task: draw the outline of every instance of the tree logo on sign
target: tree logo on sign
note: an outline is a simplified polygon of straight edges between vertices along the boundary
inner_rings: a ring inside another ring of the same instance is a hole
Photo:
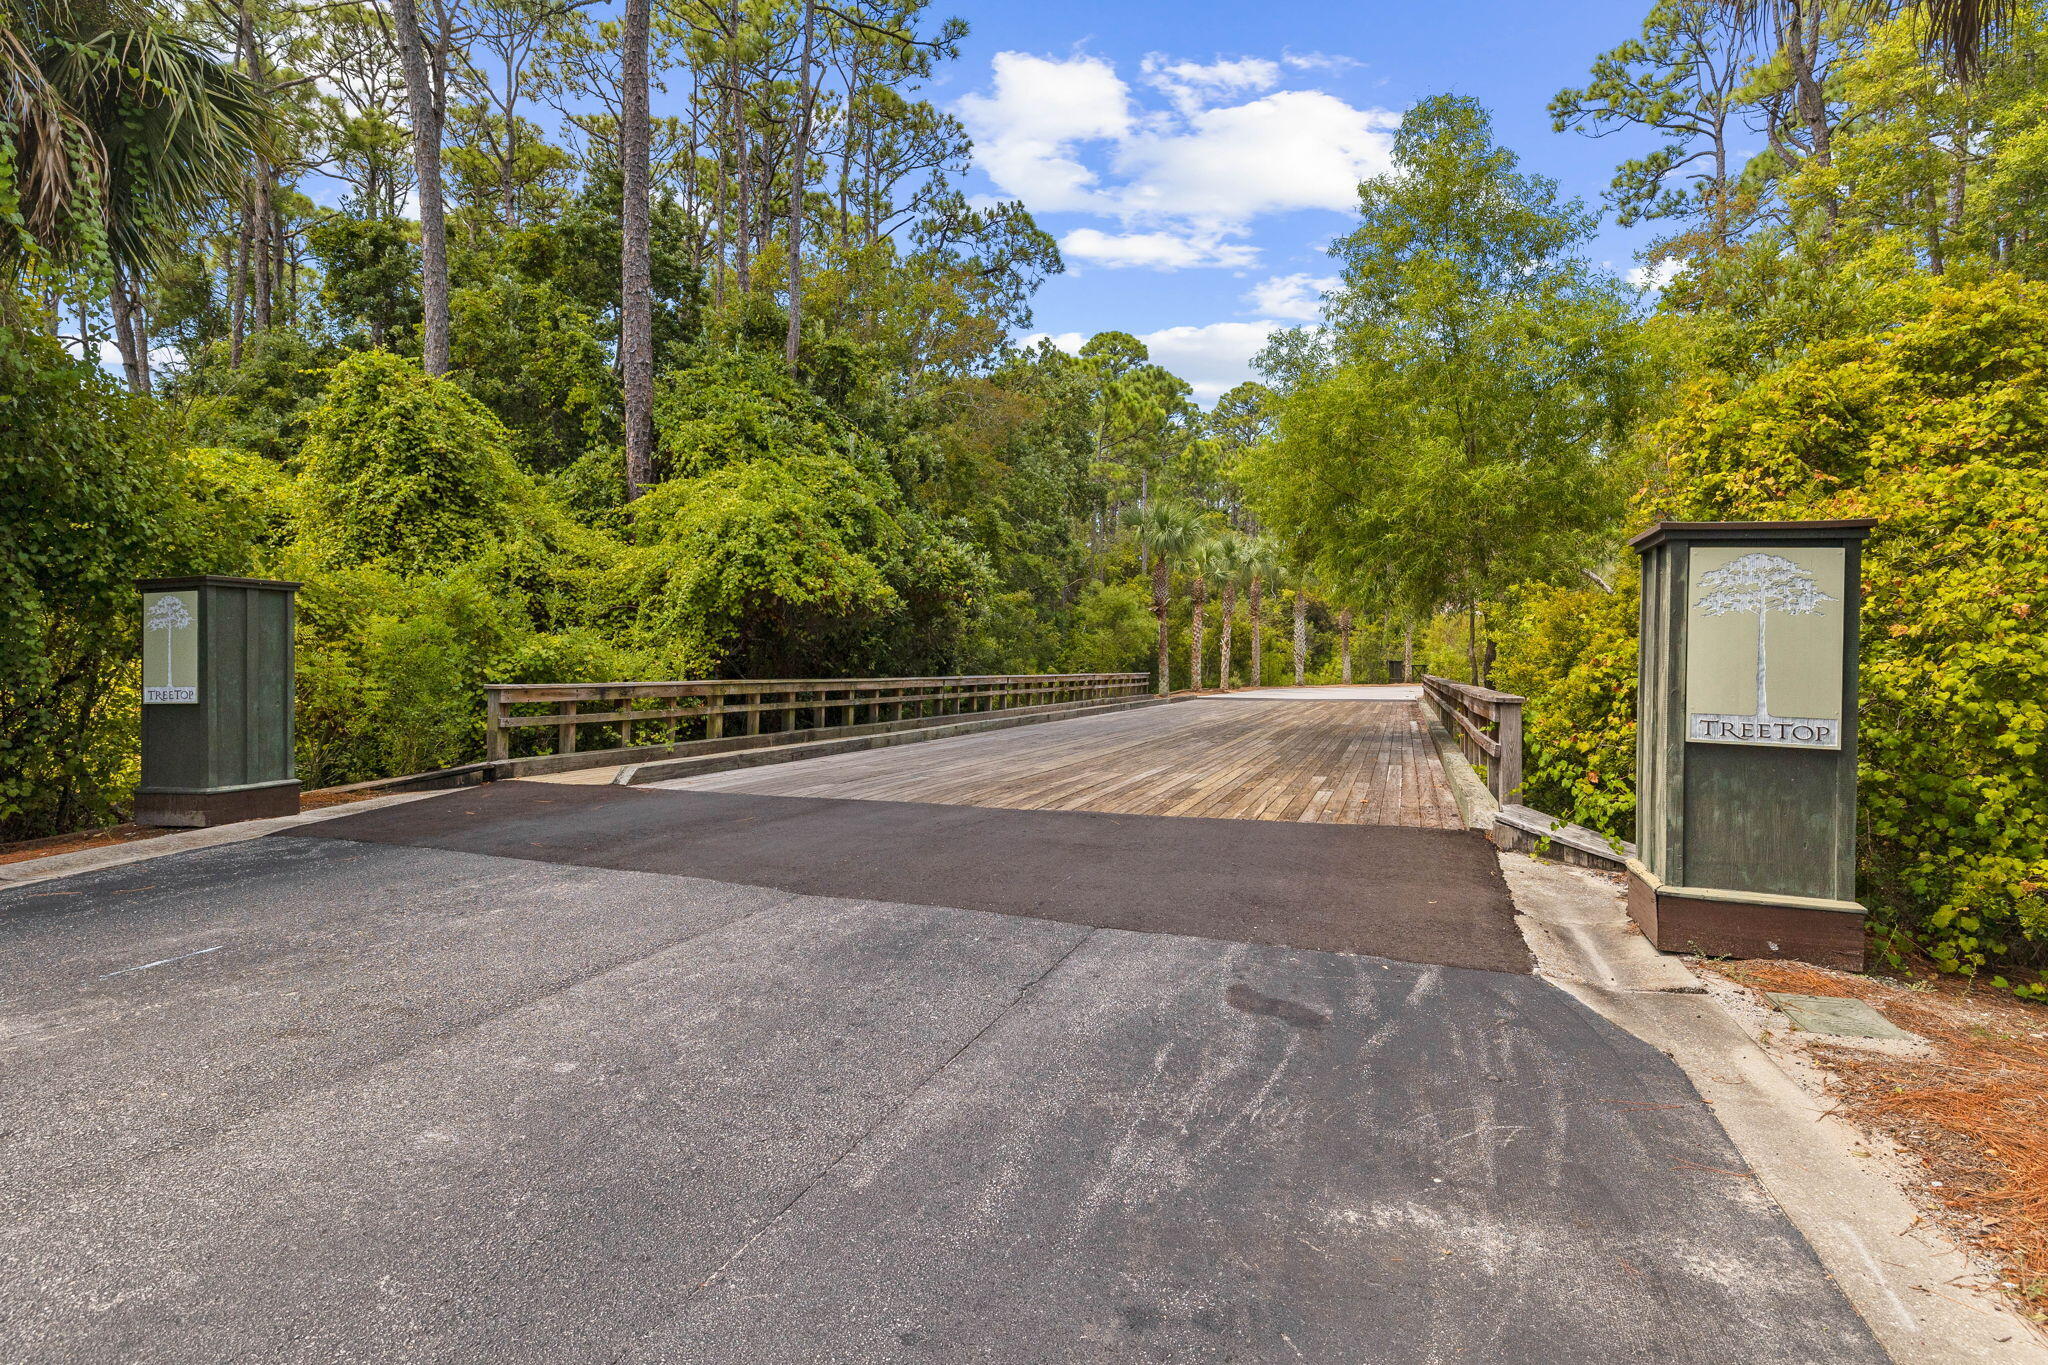
[[[1769,719],[1766,639],[1769,614],[1808,615],[1821,611],[1825,604],[1837,599],[1821,589],[1814,575],[1783,556],[1759,552],[1742,555],[1722,567],[1701,575],[1698,585],[1705,592],[1694,604],[1703,615],[1714,616],[1742,613],[1755,614],[1757,621],[1756,666],[1756,719],[1760,723]]]
[[[180,598],[173,596],[166,596],[158,599],[148,610],[145,617],[145,629],[150,632],[168,632],[194,625],[194,618]],[[165,651],[166,671],[164,686],[168,688],[176,686],[173,675],[175,652],[170,646],[167,634]]]

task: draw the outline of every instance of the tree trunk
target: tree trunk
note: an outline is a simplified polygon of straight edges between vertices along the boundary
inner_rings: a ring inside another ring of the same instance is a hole
[[[1339,613],[1339,628],[1341,647],[1341,677],[1344,684],[1348,685],[1353,683],[1353,657],[1352,646],[1354,619],[1352,608],[1345,608]]]
[[[1167,562],[1163,556],[1156,556],[1152,573],[1153,591],[1153,608],[1157,621],[1157,660],[1156,693],[1161,696],[1168,695],[1170,688],[1169,628],[1168,621],[1169,593],[1169,571]]]
[[[117,267],[113,274],[110,289],[110,303],[117,348],[121,358],[125,381],[131,394],[142,394],[149,391],[135,324],[135,308],[125,273]]]
[[[1221,614],[1218,685],[1221,690],[1228,691],[1231,686],[1231,655],[1233,620],[1236,604],[1237,585],[1234,579],[1226,579],[1222,591],[1222,610]]]
[[[259,161],[255,183],[255,203],[252,213],[251,272],[254,296],[252,330],[259,333],[266,331],[272,326],[272,237],[273,233],[269,168]]]
[[[712,289],[714,307],[723,308],[725,300],[725,273],[730,241],[730,226],[728,206],[730,175],[727,168],[730,120],[731,96],[726,80],[718,81],[718,99],[711,142],[716,179],[713,187],[715,230],[713,254]]]
[[[1413,621],[1404,623],[1403,640],[1403,682],[1410,682],[1414,681],[1414,628]]]
[[[752,229],[752,189],[751,160],[744,93],[736,93],[733,126],[735,169],[738,178],[736,202],[734,242],[734,285],[742,297],[750,290],[750,236]],[[736,82],[738,73],[736,57],[734,67]]]
[[[620,357],[625,414],[626,470],[629,500],[638,497],[653,483],[653,388],[650,213],[649,194],[651,143],[648,58],[651,0],[626,0],[622,52],[622,112],[620,132],[623,179],[622,234],[622,287]]]
[[[1250,621],[1250,642],[1251,654],[1249,672],[1250,687],[1257,688],[1262,684],[1263,651],[1262,576],[1255,573],[1250,580],[1248,610]]]
[[[1138,504],[1140,515],[1147,509],[1149,486],[1147,471],[1140,469],[1140,487]],[[1141,537],[1139,544],[1141,575],[1149,572],[1150,558],[1150,547]],[[1101,442],[1098,434],[1098,451]]]
[[[506,132],[506,151],[500,168],[500,200],[501,218],[506,228],[516,228],[516,206],[515,185],[518,138],[518,122],[516,112],[516,85],[511,84],[508,74],[508,88]]]
[[[1190,688],[1197,691],[1203,687],[1203,650],[1207,601],[1206,577],[1198,570],[1192,577],[1191,592]]]
[[[250,215],[245,206],[237,238],[230,283],[230,367],[237,368],[241,365],[246,326],[248,262],[253,228]]]
[[[286,292],[286,271],[289,251],[282,210],[279,204],[277,170],[273,167],[270,171],[269,205],[270,209],[271,275],[271,306],[274,325],[283,325],[292,320],[292,302]]]
[[[785,357],[792,371],[796,368],[801,331],[802,285],[802,231],[814,92],[812,78],[816,0],[805,0],[801,65],[799,71],[799,99],[801,107],[789,178],[788,247],[789,255],[789,302]]]
[[[147,396],[153,392],[153,376],[151,364],[151,346],[150,317],[146,291],[130,285],[131,325],[136,347],[136,361],[140,384],[139,392]]]
[[[441,160],[443,114],[428,67],[427,42],[419,21],[416,0],[391,0],[413,132],[414,161],[420,217],[422,294],[424,321],[422,366],[428,375],[444,375],[449,367],[449,286]]]
[[[1292,658],[1294,685],[1298,687],[1304,685],[1307,650],[1306,615],[1306,594],[1298,588],[1295,593],[1293,608],[1293,623]]]
[[[1781,42],[1791,78],[1795,114],[1806,131],[1811,158],[1823,168],[1832,166],[1831,129],[1824,86],[1817,69],[1826,7],[1818,0],[1787,0],[1782,9]],[[1827,235],[1832,233],[1840,211],[1836,194],[1830,190],[1824,196]]]

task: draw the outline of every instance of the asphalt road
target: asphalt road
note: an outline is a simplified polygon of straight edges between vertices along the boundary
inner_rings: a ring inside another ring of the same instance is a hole
[[[0,1361],[1349,1362],[1878,1361],[1866,1331],[1671,1063],[1534,977],[963,908],[882,901],[401,843],[275,836],[0,893]]]

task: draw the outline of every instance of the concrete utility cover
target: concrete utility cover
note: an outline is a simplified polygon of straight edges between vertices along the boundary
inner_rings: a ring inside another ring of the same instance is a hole
[[[1913,1040],[1916,1036],[1892,1024],[1867,1003],[1858,999],[1766,992],[1767,998],[1790,1018],[1795,1026],[1805,1031],[1826,1035],[1894,1040]]]

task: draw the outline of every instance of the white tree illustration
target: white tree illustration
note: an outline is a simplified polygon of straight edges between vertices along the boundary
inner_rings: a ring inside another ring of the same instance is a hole
[[[1756,719],[1768,720],[1766,636],[1769,612],[1796,615],[1816,613],[1835,597],[1821,590],[1813,575],[1783,556],[1754,552],[1740,556],[1724,566],[1701,575],[1697,585],[1704,593],[1694,603],[1702,614],[1712,616],[1736,613],[1755,613],[1757,620],[1756,681]]]
[[[179,597],[167,595],[158,599],[148,610],[145,617],[145,629],[151,632],[167,632],[192,625],[195,620]],[[166,674],[165,687],[174,687],[173,667],[175,653],[168,635],[166,635]]]

